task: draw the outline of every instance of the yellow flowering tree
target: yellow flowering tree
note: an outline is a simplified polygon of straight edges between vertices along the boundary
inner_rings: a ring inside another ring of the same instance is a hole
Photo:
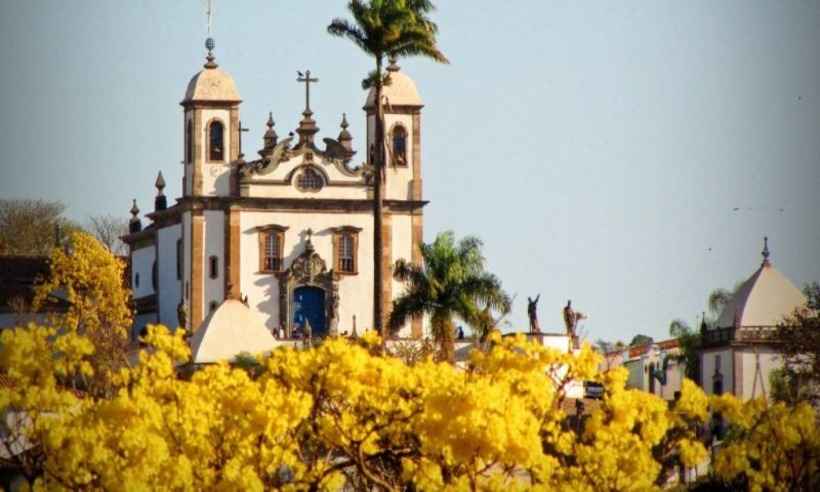
[[[460,369],[428,358],[409,365],[400,358],[382,354],[380,339],[372,331],[360,340],[330,339],[310,350],[280,349],[265,357],[257,357],[254,370],[223,363],[190,370],[190,352],[181,329],[173,334],[164,327],[150,327],[137,365],[122,368],[111,376],[112,392],[106,396],[74,392],[73,380],[93,372],[94,348],[89,338],[77,333],[32,325],[4,332],[0,341],[0,368],[12,383],[0,400],[4,413],[18,415],[15,431],[2,433],[5,446],[26,441],[29,453],[16,453],[12,465],[22,469],[36,487],[52,490],[101,489],[180,490],[338,490],[346,485],[358,490],[552,490],[583,491],[660,490],[675,466],[695,466],[705,460],[707,451],[696,435],[709,419],[710,405],[731,423],[730,437],[716,456],[715,472],[727,482],[743,477],[756,490],[787,490],[776,484],[816,478],[818,440],[812,408],[742,404],[726,396],[709,400],[692,382],[685,381],[680,398],[673,405],[642,391],[625,389],[625,371],[597,372],[600,357],[587,346],[575,354],[562,353],[517,337],[489,336],[487,346],[472,353],[467,368]],[[567,415],[564,400],[573,381],[598,380],[606,387],[604,398],[581,415]]]
[[[729,425],[726,436],[717,453],[713,465],[715,475],[724,482],[756,491],[814,491],[820,489],[820,433],[817,428],[818,416],[815,410],[810,404],[803,402],[793,406],[780,402],[771,404],[763,399],[750,400],[742,403],[730,394],[712,398],[712,408],[721,414]]]
[[[127,332],[133,321],[133,313],[129,306],[130,291],[124,286],[123,272],[125,267],[122,261],[114,256],[107,248],[89,234],[81,232],[72,232],[69,237],[65,248],[53,248],[49,263],[49,277],[36,287],[33,307],[35,311],[44,310],[52,304],[66,305],[66,309],[48,309],[46,325],[61,331],[69,331],[82,335],[92,342],[96,350],[90,361],[94,369],[95,378],[82,377],[84,389],[96,394],[110,391],[110,376],[126,364]]]

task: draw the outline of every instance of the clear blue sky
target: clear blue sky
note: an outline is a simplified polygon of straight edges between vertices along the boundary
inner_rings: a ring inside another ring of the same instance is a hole
[[[732,286],[759,266],[763,234],[769,234],[774,264],[799,285],[820,276],[820,2],[698,1],[566,2],[517,0],[513,2],[439,1],[440,45],[453,62],[448,67],[411,59],[401,65],[417,82],[425,103],[423,125],[426,240],[446,229],[483,238],[490,268],[517,297],[511,322],[524,328],[527,296],[541,293],[540,316],[543,329],[562,330],[560,310],[568,298],[591,318],[583,326],[591,338],[628,339],[638,332],[665,338],[671,318],[682,317],[693,323],[711,288]],[[178,197],[181,179],[182,130],[180,101],[187,83],[203,62],[206,21],[202,1],[1,1],[0,6],[2,161],[0,196],[61,200],[75,220],[102,213],[126,215],[134,196],[145,212],[151,208],[155,174],[162,169],[172,197]],[[246,154],[259,149],[267,112],[272,109],[281,136],[297,125],[304,94],[295,81],[296,70],[309,69],[321,79],[311,101],[324,136],[336,136],[341,113],[347,111],[357,143],[364,137],[360,80],[372,65],[351,43],[328,36],[324,29],[333,16],[343,15],[345,2],[324,0],[217,2],[214,34],[218,63],[233,75],[241,92]]]

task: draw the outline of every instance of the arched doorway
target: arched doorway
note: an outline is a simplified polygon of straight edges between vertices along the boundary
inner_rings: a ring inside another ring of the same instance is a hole
[[[311,286],[302,286],[295,289],[293,293],[293,327],[294,331],[300,331],[306,335],[305,328],[307,323],[310,323],[312,337],[322,337],[326,336],[328,331],[327,327],[325,307],[325,291],[319,287]]]

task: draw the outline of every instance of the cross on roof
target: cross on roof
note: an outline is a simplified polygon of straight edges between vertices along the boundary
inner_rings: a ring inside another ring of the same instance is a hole
[[[244,132],[248,132],[250,128],[243,128],[242,124],[240,119],[238,122],[238,151],[240,159],[243,155],[244,155],[242,151],[242,133]]]
[[[306,97],[306,108],[304,114],[308,115],[312,113],[310,106],[310,84],[314,82],[318,82],[320,80],[317,78],[311,78],[311,73],[308,69],[304,74],[300,71],[297,71],[298,77],[296,82],[305,83]]]

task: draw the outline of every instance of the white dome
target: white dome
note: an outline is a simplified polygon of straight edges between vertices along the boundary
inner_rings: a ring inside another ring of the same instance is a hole
[[[211,67],[207,66],[192,78],[188,85],[183,103],[205,101],[232,102],[242,102],[233,78],[229,74],[214,66]]]
[[[718,321],[718,327],[769,327],[776,326],[783,322],[785,318],[794,314],[795,310],[805,308],[807,304],[807,299],[799,289],[787,278],[766,261],[749,279],[742,284],[735,295],[725,307]]]
[[[399,70],[390,70],[390,84],[383,87],[383,95],[386,99],[387,103],[393,106],[421,106],[423,105],[414,81]],[[365,108],[370,108],[374,107],[375,95],[375,87],[369,93],[366,101]]]
[[[248,306],[237,300],[230,299],[225,301],[204,320],[191,339],[192,362],[196,364],[213,363],[220,361],[231,361],[238,355],[243,352],[255,355],[271,351],[278,343],[262,322],[251,310]]]

